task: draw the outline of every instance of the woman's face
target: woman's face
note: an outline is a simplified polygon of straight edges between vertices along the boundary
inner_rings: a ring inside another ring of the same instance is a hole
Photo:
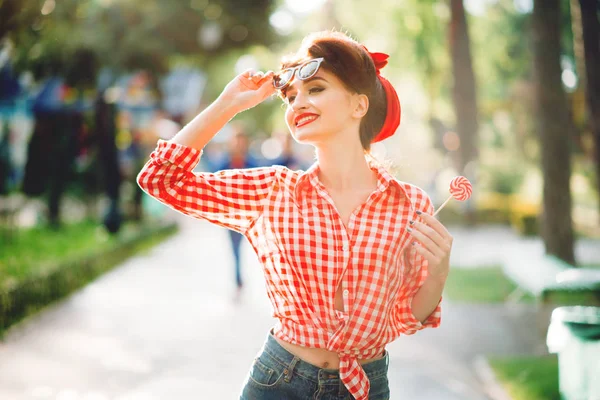
[[[294,79],[288,87],[285,93],[285,99],[287,106],[285,117],[288,128],[297,142],[309,144],[317,144],[350,131],[358,136],[357,130],[360,122],[355,116],[355,95],[346,89],[342,82],[333,74],[321,68],[315,76],[307,80]]]

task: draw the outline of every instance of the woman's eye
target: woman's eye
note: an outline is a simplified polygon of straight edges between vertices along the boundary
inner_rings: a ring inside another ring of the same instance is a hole
[[[326,89],[319,87],[313,87],[309,89],[308,90],[308,94],[313,94],[321,92]],[[285,97],[288,104],[292,104],[294,101],[296,97],[296,95],[290,95]]]

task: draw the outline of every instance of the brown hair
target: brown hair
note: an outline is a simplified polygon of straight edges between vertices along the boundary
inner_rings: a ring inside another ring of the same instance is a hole
[[[282,61],[281,69],[296,66],[309,59],[323,57],[324,61],[321,67],[334,74],[344,85],[349,91],[366,95],[369,101],[369,108],[367,113],[362,119],[360,125],[360,138],[363,149],[368,152],[372,141],[382,127],[386,118],[387,108],[386,95],[381,83],[377,77],[374,63],[367,51],[358,42],[341,32],[327,31],[313,33],[305,37],[300,48],[295,54],[285,57]],[[285,97],[285,88],[281,94]]]

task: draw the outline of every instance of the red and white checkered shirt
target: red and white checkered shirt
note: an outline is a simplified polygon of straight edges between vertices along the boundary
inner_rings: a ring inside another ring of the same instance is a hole
[[[307,172],[293,171],[281,166],[226,170],[215,173],[193,173],[202,153],[196,149],[161,140],[137,178],[140,187],[150,195],[178,211],[242,233],[248,238],[262,264],[276,323],[273,335],[287,342],[312,348],[322,348],[339,353],[340,360],[340,377],[355,399],[367,399],[370,383],[358,360],[382,355],[386,345],[403,334],[412,334],[425,327],[439,327],[441,311],[440,304],[422,325],[411,312],[411,301],[427,277],[427,261],[416,252],[406,228],[409,221],[418,219],[417,210],[432,213],[433,207],[427,194],[418,187],[395,180],[383,166],[368,157],[370,167],[378,173],[378,187],[351,216],[348,226],[344,227],[331,198],[318,178],[318,164],[314,164]],[[344,311],[337,310],[334,304],[336,291],[340,284],[343,292]]]

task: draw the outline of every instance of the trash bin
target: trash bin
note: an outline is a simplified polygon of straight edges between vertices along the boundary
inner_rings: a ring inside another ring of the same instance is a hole
[[[549,352],[558,354],[559,374],[559,389],[563,400],[600,400],[600,307],[578,306],[570,306],[568,307],[559,307],[553,310],[547,337],[547,344]]]

